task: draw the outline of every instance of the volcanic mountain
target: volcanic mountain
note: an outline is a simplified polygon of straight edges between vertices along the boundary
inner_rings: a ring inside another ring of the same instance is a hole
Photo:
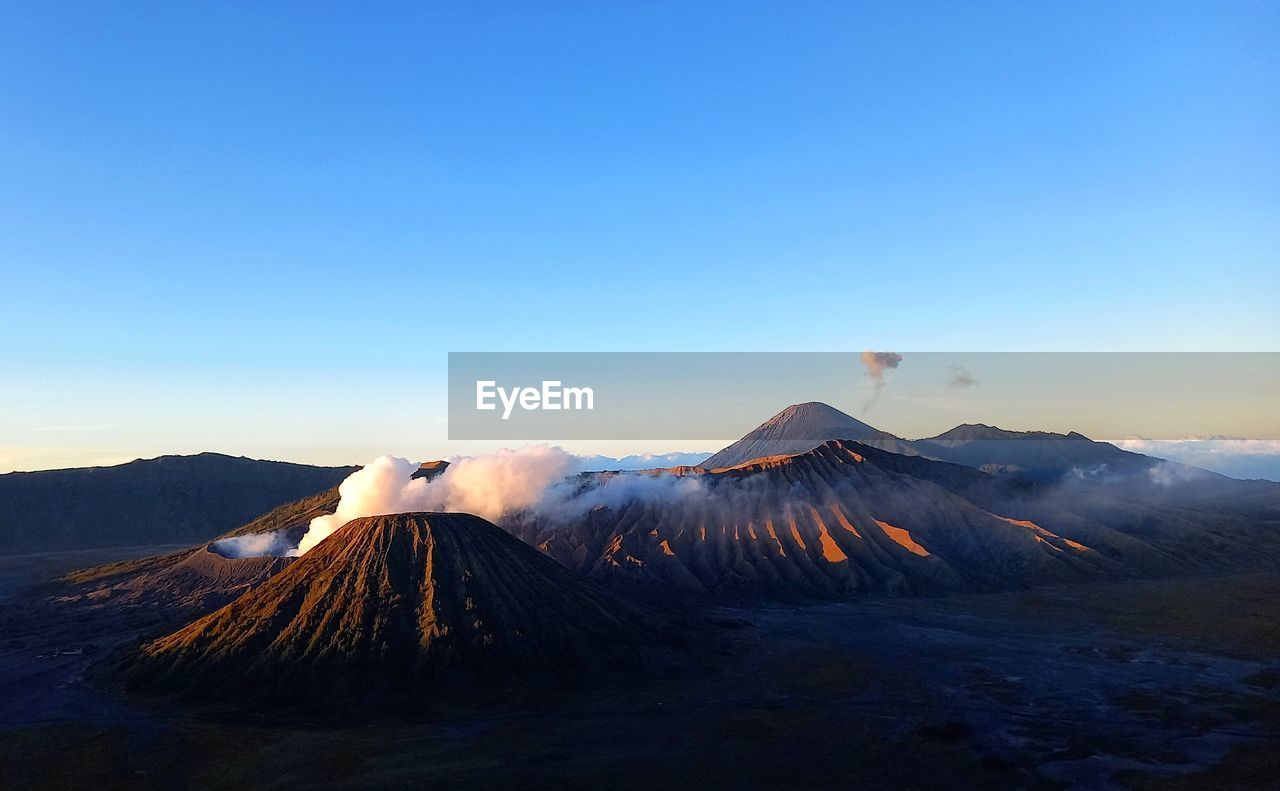
[[[492,678],[516,670],[542,667],[599,669],[637,664],[646,647],[660,642],[655,622],[628,604],[577,578],[564,567],[479,517],[464,514],[416,513],[354,519],[262,586],[221,609],[168,636],[146,645],[128,663],[128,677],[138,686],[206,697],[266,698],[304,703],[329,702],[382,693],[396,697],[426,689],[442,679]],[[400,698],[407,703],[420,706],[424,698]]]
[[[893,435],[874,428],[826,404],[818,402],[808,402],[789,406],[732,444],[703,461],[699,466],[707,469],[728,468],[759,458],[802,453],[833,439],[866,440],[883,440],[892,443],[902,441]]]
[[[627,493],[626,476],[584,477],[580,492],[553,513],[525,513],[504,520],[504,526],[580,573],[606,583],[705,594],[828,595],[870,592],[897,594],[1010,589],[1052,582],[1166,575],[1280,563],[1280,485],[1264,489],[1222,478],[1220,485],[1232,489],[1208,503],[1185,501],[1156,483],[1115,487],[1081,481],[1061,484],[997,477],[970,468],[836,439],[796,456],[774,456],[726,469],[682,468],[646,473],[656,479],[679,479],[680,486],[635,485],[633,495],[601,496],[595,491]],[[1248,487],[1248,514],[1229,502]]]

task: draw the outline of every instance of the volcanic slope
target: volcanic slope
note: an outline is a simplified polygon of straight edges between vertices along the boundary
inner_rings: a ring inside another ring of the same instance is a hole
[[[701,594],[838,595],[864,592],[902,594],[1018,588],[1037,584],[1173,574],[1242,567],[1278,557],[1275,525],[1249,524],[1176,506],[1127,503],[1121,497],[1096,498],[1018,479],[1009,481],[967,467],[891,453],[854,442],[834,440],[803,454],[761,459],[729,469],[681,468],[647,474],[692,479],[664,496],[583,499],[608,504],[574,510],[572,500],[554,516],[526,513],[504,520],[504,526],[573,569],[602,582]],[[585,478],[580,498],[594,486],[620,486],[623,478]]]
[[[74,592],[64,598],[111,607],[138,607],[155,609],[164,618],[199,616],[211,612],[261,584],[288,566],[295,559],[288,557],[236,557],[223,546],[249,537],[279,535],[284,542],[296,544],[312,518],[334,512],[339,500],[337,486],[321,493],[282,505],[207,544],[174,553],[131,560],[83,569],[67,574],[61,581],[71,585]]]
[[[220,607],[260,585],[287,567],[294,558],[270,556],[234,558],[221,555],[209,544],[176,553],[134,560],[72,572],[61,580],[70,584],[75,592],[64,596],[63,601],[79,601],[117,608],[124,607],[153,609],[163,618],[199,615]]]
[[[660,643],[656,622],[615,597],[578,579],[564,567],[479,517],[464,514],[418,513],[362,518],[351,521],[257,590],[176,632],[142,647],[126,664],[130,682],[150,690],[179,692],[196,697],[286,701],[320,705],[370,695],[379,700],[401,700],[404,693],[424,690],[443,677],[490,679],[511,671],[540,667],[600,669],[638,664],[646,646]]]

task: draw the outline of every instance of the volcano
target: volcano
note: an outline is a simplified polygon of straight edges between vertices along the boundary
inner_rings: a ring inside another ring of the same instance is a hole
[[[904,450],[892,446],[896,443],[906,444],[896,436],[875,428],[835,408],[820,402],[808,402],[789,406],[735,442],[703,461],[700,466],[708,469],[729,468],[763,457],[798,454],[812,449],[829,440],[838,439],[865,441],[877,440],[887,444],[877,445],[890,450]]]
[[[1078,538],[1079,524],[1064,532],[977,505],[935,483],[933,467],[951,468],[961,474],[990,477],[968,468],[886,452],[852,441],[832,440],[802,454],[767,457],[726,469],[687,468],[648,474],[688,477],[693,493],[681,497],[637,498],[592,509],[567,522],[538,518],[506,520],[503,525],[570,567],[604,583],[677,590],[694,595],[757,594],[806,597],[867,593],[895,595],[989,590],[1025,585],[1035,580],[1063,582],[1103,577],[1116,565],[1092,544]],[[607,480],[595,485],[615,486],[619,483]]]
[[[577,578],[563,566],[479,517],[464,514],[416,513],[354,519],[262,586],[181,630],[145,645],[129,660],[127,674],[132,685],[158,691],[180,691],[189,696],[326,703],[383,692],[394,697],[429,688],[444,677],[487,680],[521,669],[571,667],[590,670],[638,665],[647,647],[659,643],[660,626],[629,604]]]
[[[1015,589],[1037,585],[1253,568],[1280,561],[1280,550],[1270,526],[1280,504],[1280,486],[1256,487],[1250,482],[1221,480],[1222,496],[1191,501],[1161,485],[1080,481],[1053,484],[990,474],[966,466],[889,452],[858,442],[834,439],[804,453],[763,458],[729,468],[680,468],[636,474],[685,478],[677,496],[590,497],[596,487],[627,486],[623,476],[583,478],[579,497],[602,504],[574,510],[571,503],[552,514],[528,513],[505,519],[502,525],[576,571],[605,584],[698,595],[838,596],[865,593],[901,595]]]

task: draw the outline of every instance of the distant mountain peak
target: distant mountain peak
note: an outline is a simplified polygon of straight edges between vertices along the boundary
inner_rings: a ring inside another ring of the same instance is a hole
[[[811,401],[791,405],[780,411],[756,429],[757,431],[771,425],[803,425],[813,422],[835,425],[850,425],[875,430],[853,417],[823,402]]]
[[[705,460],[700,466],[711,468],[719,468],[736,466],[756,458],[803,453],[831,439],[863,440],[896,438],[857,419],[825,403],[813,401],[790,405],[755,428],[741,439]]]

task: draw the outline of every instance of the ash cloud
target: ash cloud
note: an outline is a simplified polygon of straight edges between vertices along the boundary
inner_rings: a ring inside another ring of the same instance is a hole
[[[886,383],[886,373],[890,370],[898,368],[903,359],[901,354],[893,352],[878,352],[868,350],[861,352],[860,359],[867,371],[867,375],[871,379],[873,390],[871,395],[864,405],[863,412],[868,412],[878,399]]]
[[[980,383],[968,370],[961,366],[952,366],[950,369],[950,375],[948,379],[948,386],[955,388],[965,388],[973,386]]]

